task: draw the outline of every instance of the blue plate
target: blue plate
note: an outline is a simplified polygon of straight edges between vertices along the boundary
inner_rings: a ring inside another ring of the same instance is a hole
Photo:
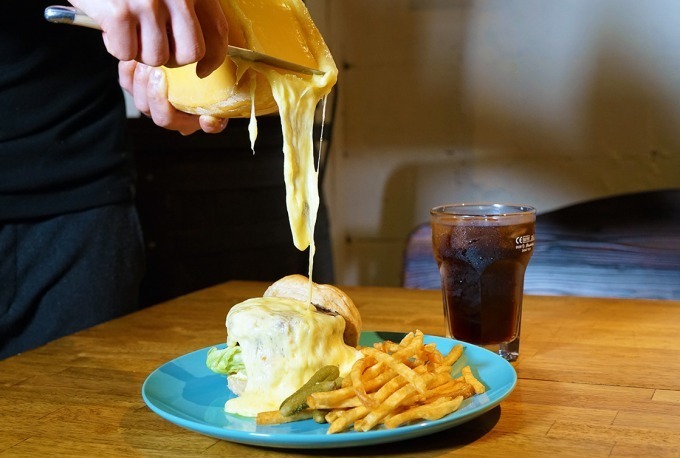
[[[485,349],[455,340],[432,336],[425,336],[425,343],[434,342],[442,353],[447,353],[456,343],[463,343],[465,350],[462,357],[452,369],[457,374],[464,365],[470,365],[487,388],[486,393],[467,399],[457,411],[439,420],[418,422],[393,429],[377,429],[366,432],[349,431],[337,434],[327,434],[328,425],[309,420],[269,426],[256,425],[254,419],[224,413],[224,403],[234,395],[227,387],[225,376],[213,373],[205,365],[207,348],[192,352],[164,364],[149,375],[142,387],[142,396],[149,408],[163,418],[186,429],[217,438],[245,444],[282,448],[333,448],[377,444],[402,440],[434,433],[466,422],[492,409],[508,396],[515,387],[517,379],[514,368],[499,356]],[[399,341],[404,334],[384,332],[362,332],[360,344],[366,347],[383,340]]]

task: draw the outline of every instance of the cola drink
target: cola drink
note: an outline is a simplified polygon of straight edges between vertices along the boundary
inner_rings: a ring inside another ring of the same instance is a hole
[[[519,333],[525,271],[532,254],[534,243],[535,210],[531,207],[483,204],[464,204],[435,207],[431,213],[433,248],[441,276],[444,313],[449,337],[475,344],[486,346],[507,343],[517,338]]]

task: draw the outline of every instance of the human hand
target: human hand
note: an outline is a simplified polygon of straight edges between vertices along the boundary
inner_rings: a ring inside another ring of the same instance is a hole
[[[108,52],[121,61],[135,60],[154,67],[164,65],[170,67],[180,66],[197,62],[197,76],[206,77],[223,62],[227,53],[228,37],[228,23],[218,0],[69,0],[72,5],[81,10],[97,22],[102,30],[104,42]]]
[[[119,81],[122,88],[132,95],[135,106],[139,111],[148,116],[158,125],[167,129],[179,131],[183,135],[188,135],[200,130],[209,133],[218,133],[224,130],[229,120],[206,115],[194,115],[182,112],[173,107],[168,100],[167,93],[167,81],[164,70],[158,68],[154,68],[135,61],[120,61],[119,66]]]

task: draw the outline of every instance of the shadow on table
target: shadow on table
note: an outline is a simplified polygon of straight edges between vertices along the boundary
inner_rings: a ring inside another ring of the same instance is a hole
[[[324,449],[321,455],[331,457],[350,457],[383,455],[404,456],[438,456],[442,450],[452,451],[478,440],[491,431],[499,421],[501,414],[501,406],[497,406],[489,411],[461,425],[432,434],[420,437],[391,443],[352,448],[330,449]],[[296,454],[303,456],[308,455],[319,455],[321,450],[296,450]]]

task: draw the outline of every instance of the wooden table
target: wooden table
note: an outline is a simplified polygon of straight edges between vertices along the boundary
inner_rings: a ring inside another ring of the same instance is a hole
[[[519,378],[515,391],[498,407],[464,425],[429,436],[386,445],[318,451],[273,450],[230,443],[187,431],[158,417],[147,408],[140,395],[141,385],[151,371],[173,358],[225,340],[224,319],[230,306],[246,298],[261,295],[267,284],[247,282],[231,282],[155,306],[59,340],[38,349],[0,362],[0,456],[45,456],[66,455],[89,456],[291,456],[320,454],[326,456],[579,456],[678,456],[680,452],[680,302],[550,297],[529,297],[525,299],[521,356],[516,368]],[[361,310],[366,330],[394,331],[420,329],[427,334],[442,335],[444,330],[439,292],[381,288],[352,288],[346,288]]]

